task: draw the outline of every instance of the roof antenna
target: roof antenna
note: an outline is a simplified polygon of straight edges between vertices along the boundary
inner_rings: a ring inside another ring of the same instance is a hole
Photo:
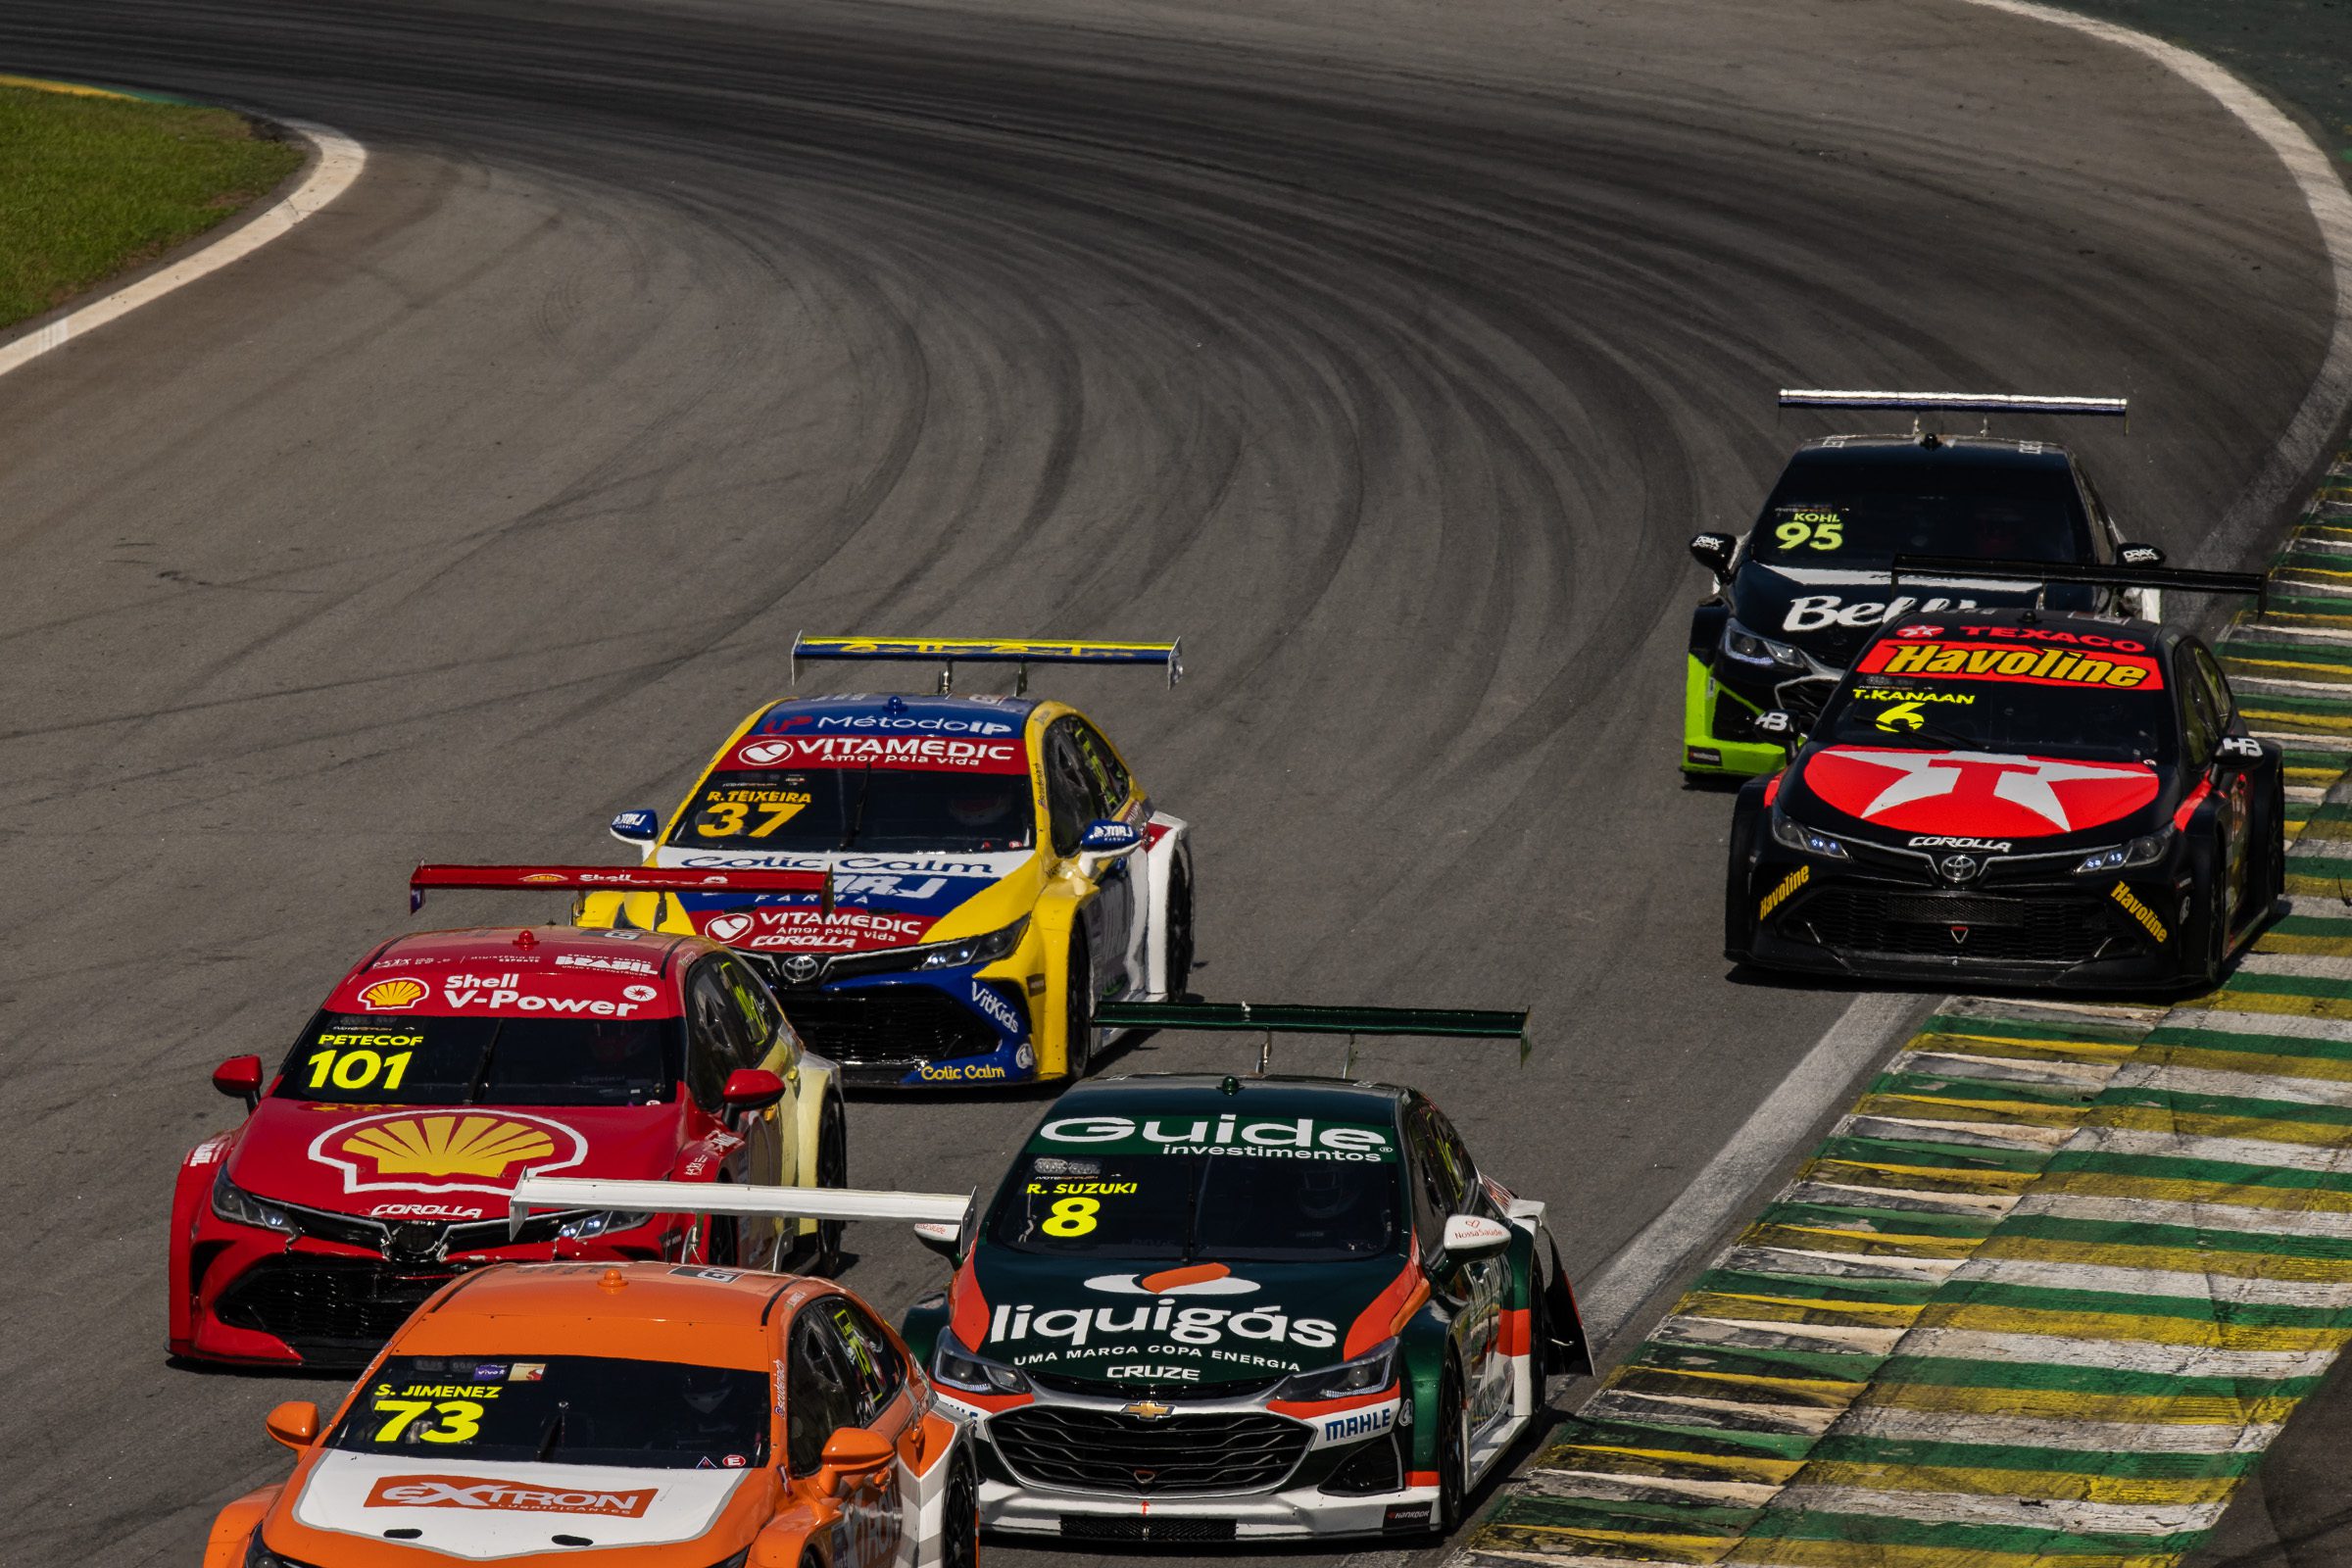
[[[1343,1079],[1351,1080],[1356,1057],[1357,1044],[1357,1035],[1351,1031],[1348,1035],[1343,1061],[1343,1070],[1341,1075]]]
[[[938,686],[938,695],[943,696],[953,695],[954,662],[952,659],[944,662],[941,668]]]

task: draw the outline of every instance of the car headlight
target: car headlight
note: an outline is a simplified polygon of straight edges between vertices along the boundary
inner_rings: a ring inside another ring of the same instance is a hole
[[[260,1199],[230,1182],[224,1166],[215,1183],[212,1195],[212,1208],[216,1216],[239,1224],[275,1231],[287,1235],[296,1234],[298,1228],[290,1212],[281,1206]]]
[[[1803,657],[1794,647],[1760,636],[1735,620],[1726,619],[1721,648],[1732,659],[1755,665],[1802,668],[1804,663]]]
[[[1016,1369],[966,1351],[949,1333],[942,1335],[935,1349],[931,1374],[936,1381],[950,1388],[973,1393],[1019,1394],[1029,1392],[1028,1381]]]
[[[1796,822],[1776,808],[1771,813],[1771,831],[1776,841],[1787,848],[1821,857],[1843,859],[1850,858],[1841,841]]]
[[[912,966],[917,969],[931,969],[985,965],[1004,958],[1017,948],[1027,931],[1029,919],[1025,916],[1010,925],[982,935],[913,950],[920,955]]]
[[[2126,844],[2097,851],[2085,857],[2075,869],[2078,875],[2122,870],[2153,863],[2164,858],[2174,836],[2173,829],[2167,828],[2156,833],[2136,838]]]
[[[266,1546],[263,1541],[261,1526],[257,1524],[251,1536],[243,1563],[245,1568],[312,1568],[309,1564],[278,1554]]]
[[[616,1211],[600,1211],[580,1215],[560,1225],[557,1232],[558,1237],[580,1241],[591,1240],[609,1233],[632,1229],[647,1224],[654,1218],[653,1214]]]
[[[1280,1383],[1269,1397],[1280,1400],[1318,1401],[1385,1391],[1396,1381],[1399,1341],[1393,1338],[1363,1354],[1331,1367],[1296,1374]]]

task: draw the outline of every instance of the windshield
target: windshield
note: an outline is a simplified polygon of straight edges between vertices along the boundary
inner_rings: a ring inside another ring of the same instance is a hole
[[[1864,654],[1824,719],[1818,738],[1843,744],[1913,746],[2049,756],[2124,757],[2164,763],[2175,755],[2174,714],[2157,659],[2139,642],[2117,637],[2096,648],[2036,643],[2024,645],[1929,638],[1883,639]]]
[[[998,1244],[1026,1253],[1151,1262],[1340,1261],[1376,1257],[1400,1247],[1400,1187],[1395,1158],[1364,1162],[1270,1157],[1257,1152],[1063,1154],[1032,1152],[1016,1167],[989,1222],[989,1233]]]
[[[766,1462],[771,1379],[760,1372],[620,1358],[563,1356],[527,1361],[505,1357],[398,1356],[387,1357],[326,1441],[331,1448],[414,1458],[507,1463],[544,1462],[660,1468],[751,1468]],[[430,1500],[387,1495],[386,1504]]]
[[[321,1010],[298,1039],[281,1068],[274,1097],[300,1101],[408,1104],[630,1105],[669,1101],[683,1072],[679,1019],[445,1017],[341,1013]]]
[[[845,849],[990,852],[1028,849],[1033,841],[1031,787],[1027,772],[943,772],[892,767],[722,770],[707,777],[667,842],[672,846],[826,852]]]
[[[1886,566],[1897,554],[2056,562],[2088,560],[2088,526],[2071,472],[2064,465],[2032,466],[1927,459],[1912,449],[1860,459],[1850,453],[1793,461],[1775,489],[1747,545],[1753,559],[1780,566]]]

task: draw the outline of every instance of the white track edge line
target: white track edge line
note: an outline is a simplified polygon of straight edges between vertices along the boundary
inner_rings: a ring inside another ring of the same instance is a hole
[[[2352,196],[2327,154],[2307,133],[2258,90],[2214,61],[2141,31],[2029,0],[1965,0],[1971,4],[2062,26],[2150,57],[2175,74],[2205,91],[2272,150],[2297,187],[2317,226],[2335,285],[2333,324],[2322,364],[2303,399],[2266,462],[2196,551],[2194,563],[2209,566],[2234,566],[2301,483],[2328,456],[2328,447],[2352,399]]]
[[[171,292],[229,265],[283,234],[335,200],[356,181],[366,163],[366,150],[356,141],[325,126],[282,120],[278,123],[304,138],[318,155],[310,171],[293,190],[262,213],[167,267],[117,289],[49,321],[0,347],[0,374],[7,373]]]

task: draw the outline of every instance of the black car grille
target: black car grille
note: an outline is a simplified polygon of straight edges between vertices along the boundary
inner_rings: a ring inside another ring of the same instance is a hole
[[[781,998],[787,1016],[811,1050],[849,1068],[907,1068],[926,1061],[985,1054],[998,1050],[1003,1041],[994,1028],[973,1010],[944,992],[924,985],[896,985],[835,991],[787,991]]]
[[[1832,884],[1804,899],[1774,924],[1791,932],[1809,929],[1827,948],[1858,954],[2007,961],[2076,963],[2119,952],[2136,952],[2140,948],[2101,903],[2093,900],[2049,896],[2000,897],[1970,893],[1902,892]]]
[[[461,1271],[452,1269],[413,1270],[373,1262],[278,1258],[263,1261],[227,1286],[215,1309],[222,1323],[273,1335],[288,1345],[310,1364],[331,1366],[364,1365],[426,1298]]]
[[[1036,1386],[1049,1391],[1089,1396],[1129,1399],[1150,1398],[1249,1398],[1267,1393],[1287,1379],[1279,1377],[1222,1382],[1209,1385],[1183,1382],[1148,1383],[1125,1381],[1112,1382],[1027,1371],[1023,1374]]]
[[[427,1221],[384,1221],[282,1204],[304,1235],[380,1253],[404,1252],[408,1259],[422,1261],[438,1247],[445,1252],[473,1251],[515,1245],[552,1245],[563,1225],[579,1220],[581,1211],[553,1211],[529,1216],[514,1230],[505,1218],[444,1225]]]
[[[1104,1543],[1204,1544],[1233,1541],[1238,1528],[1235,1520],[1187,1517],[1131,1518],[1062,1515],[1059,1529],[1063,1540]]]
[[[1291,1474],[1311,1441],[1308,1427],[1261,1411],[1178,1415],[1150,1420],[1117,1412],[1039,1403],[999,1414],[990,1424],[990,1433],[1006,1464],[1027,1484],[1065,1490],[1142,1495],[1262,1492],[1275,1489]]]

